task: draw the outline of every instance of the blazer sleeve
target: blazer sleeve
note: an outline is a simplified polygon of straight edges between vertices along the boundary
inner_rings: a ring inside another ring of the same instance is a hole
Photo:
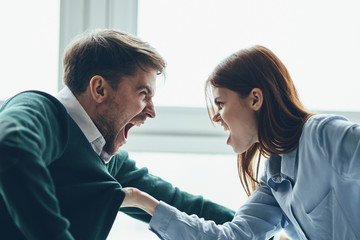
[[[55,105],[46,97],[33,93],[20,94],[20,95],[5,103],[0,112],[0,201],[3,201],[13,221],[22,232],[27,239],[55,239],[68,240],[73,239],[69,231],[69,224],[68,220],[61,216],[57,199],[55,195],[55,189],[47,167],[56,157],[61,151],[60,145],[66,141],[65,134],[61,129],[59,124],[59,120],[63,120]],[[33,216],[39,216],[35,222]]]
[[[221,224],[232,220],[234,216],[234,211],[225,207],[205,199],[201,196],[191,194],[181,190],[159,177],[153,175],[149,173],[147,168],[137,168],[134,160],[130,159],[126,151],[121,151],[117,156],[118,160],[113,162],[119,166],[115,166],[116,172],[115,177],[120,184],[124,187],[134,187],[148,193],[157,199],[167,203],[189,214],[195,214],[200,217],[213,220],[217,223]],[[143,221],[148,222],[150,221],[151,216],[143,211],[136,208],[121,208],[120,210],[129,215]]]
[[[241,240],[270,239],[281,227],[281,223],[284,217],[280,208],[273,196],[269,187],[262,184],[251,196],[246,203],[241,206],[232,221],[219,225],[212,221],[206,220],[193,215],[189,215],[161,202],[156,209],[150,224],[150,229],[163,240],[178,240],[182,239],[193,240],[209,240],[213,239],[222,240]]]

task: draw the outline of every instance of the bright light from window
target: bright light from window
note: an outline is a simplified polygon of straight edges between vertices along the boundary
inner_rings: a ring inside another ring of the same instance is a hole
[[[140,153],[132,152],[129,156],[136,161],[138,167],[148,167],[150,173],[162,178],[183,190],[196,195],[202,195],[206,198],[230,208],[236,210],[246,201],[247,197],[241,185],[237,171],[236,154],[228,155],[204,154],[185,154],[163,153]],[[119,213],[107,240],[128,239],[141,239],[154,240],[159,239],[155,234],[148,230],[148,225],[133,219],[123,213]]]
[[[324,0],[316,1],[307,0],[299,1],[278,0],[274,1],[263,0],[251,1],[227,0],[222,1],[214,0],[185,0],[179,1],[157,0],[139,0],[139,12],[138,33],[140,37],[149,42],[158,49],[168,62],[167,82],[165,87],[157,89],[156,105],[177,106],[204,106],[204,82],[218,62],[225,57],[239,49],[258,44],[264,45],[274,51],[287,67],[296,85],[301,99],[306,108],[310,110],[333,110],[360,111],[359,98],[360,78],[358,72],[358,68],[360,64],[360,20],[358,13],[360,2],[355,0],[335,1]]]
[[[58,60],[59,18],[60,0],[36,0],[32,1],[24,0],[16,0],[12,1],[0,1],[0,26],[1,30],[0,49],[1,54],[0,57],[1,75],[0,82],[0,101],[5,99],[21,91],[31,89],[36,89],[46,91],[53,94],[57,92],[58,74]]]

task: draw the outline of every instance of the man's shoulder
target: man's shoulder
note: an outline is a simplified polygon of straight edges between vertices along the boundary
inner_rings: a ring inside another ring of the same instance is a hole
[[[36,109],[40,109],[53,110],[64,111],[65,109],[62,103],[55,98],[55,97],[48,93],[42,91],[34,90],[26,90],[28,91],[24,91],[17,94],[5,101],[1,108],[1,110],[12,107],[20,107],[23,109],[27,107],[27,108],[35,110]]]
[[[20,126],[38,128],[39,125],[46,126],[50,126],[50,129],[54,129],[56,125],[64,127],[68,125],[68,121],[69,117],[65,108],[55,97],[47,93],[39,91],[25,91],[20,93],[19,93],[9,99],[1,106],[0,111],[0,122],[11,122]]]
[[[18,99],[35,99],[33,100],[39,99],[43,99],[41,100],[47,99],[48,101],[55,102],[59,102],[55,97],[48,93],[42,91],[36,90],[27,90],[22,92],[21,92],[8,99],[6,102],[12,101]]]
[[[69,117],[61,103],[54,97],[46,93],[38,91],[26,91],[16,95],[6,101],[0,110],[0,136],[1,144],[7,147],[23,153],[25,152],[37,156],[52,156],[46,159],[50,161],[56,154],[60,153],[68,140],[70,130]]]

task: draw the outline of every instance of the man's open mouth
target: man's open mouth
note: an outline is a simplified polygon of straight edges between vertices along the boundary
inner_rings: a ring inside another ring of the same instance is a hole
[[[139,126],[143,123],[139,122],[131,122],[127,124],[124,129],[124,135],[125,139],[127,139],[129,130],[134,126],[140,127]]]
[[[129,130],[135,125],[133,123],[129,123],[125,126],[124,131],[124,135],[125,139],[127,139]]]

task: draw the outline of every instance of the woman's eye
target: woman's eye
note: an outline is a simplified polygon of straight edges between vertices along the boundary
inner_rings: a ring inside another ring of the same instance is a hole
[[[215,99],[215,104],[218,108],[222,108],[223,104],[224,103],[216,100]]]

